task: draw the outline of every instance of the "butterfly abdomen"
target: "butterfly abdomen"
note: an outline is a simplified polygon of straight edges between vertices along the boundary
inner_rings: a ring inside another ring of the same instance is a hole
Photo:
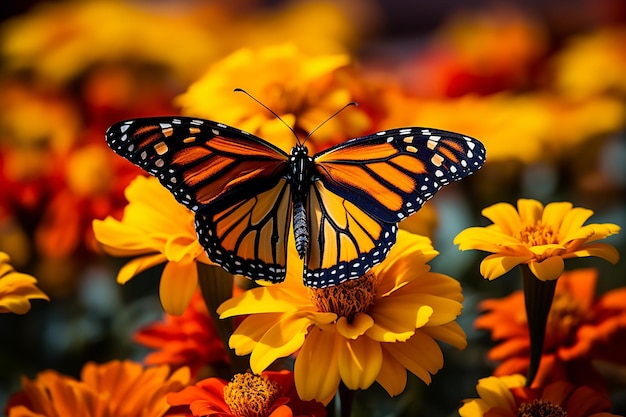
[[[303,258],[308,251],[309,237],[309,232],[307,224],[305,205],[302,201],[296,201],[294,205],[293,218],[293,223],[295,242],[296,249],[300,257]]]
[[[290,165],[291,169],[290,176],[290,180],[292,187],[293,215],[293,224],[295,243],[298,254],[302,258],[307,255],[310,235],[307,219],[305,204],[307,200],[310,186],[310,167],[313,162],[306,147],[302,145],[298,145],[292,149],[290,160]]]

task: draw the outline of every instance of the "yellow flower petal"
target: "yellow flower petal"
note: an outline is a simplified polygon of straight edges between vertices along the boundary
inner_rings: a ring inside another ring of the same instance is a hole
[[[296,359],[294,367],[295,385],[300,398],[305,401],[317,399],[323,402],[332,398],[335,394],[341,379],[339,371],[338,360],[338,340],[335,336],[334,331],[323,331],[315,326],[309,333]]]
[[[517,415],[517,408],[514,397],[510,390],[511,387],[518,386],[523,386],[525,379],[522,375],[514,375],[505,377],[492,377],[482,378],[477,385],[476,390],[480,397],[479,402],[479,408],[484,410],[485,412],[495,407],[501,408],[504,412],[508,412],[512,415]],[[462,417],[467,417],[473,414],[467,414],[471,407],[465,408],[468,403],[459,410]]]
[[[338,359],[339,371],[342,379],[347,387],[352,390],[361,389],[365,389],[372,385],[380,371],[382,363],[382,349],[381,344],[366,337],[360,337],[355,340],[343,339],[339,345],[338,354]]]
[[[431,375],[436,373],[443,365],[443,356],[441,351],[434,340],[425,333],[418,329],[412,337],[407,342],[386,343],[382,346],[385,350],[407,369],[418,377],[428,385],[431,381]]]
[[[169,314],[177,316],[181,315],[185,310],[189,303],[193,294],[197,287],[198,279],[196,262],[182,262],[178,263],[174,262],[167,262],[161,276],[159,291],[160,300],[164,310]]]
[[[500,254],[492,254],[483,259],[480,265],[480,274],[487,279],[492,280],[499,277],[518,265],[526,262],[532,258],[532,256],[512,256]]]
[[[542,216],[543,206],[539,201],[531,199],[519,199],[517,203],[518,210],[522,225],[532,224],[536,224],[540,220]]]
[[[113,256],[136,256],[157,251],[156,249],[146,244],[146,236],[144,231],[141,231],[128,226],[111,217],[108,217],[103,220],[94,220],[92,226],[95,237],[107,253]]]
[[[163,263],[167,261],[164,255],[160,254],[154,254],[156,255],[145,256],[134,259],[125,264],[120,270],[117,277],[117,283],[124,284],[139,273],[148,269],[152,267]]]
[[[406,386],[407,376],[406,368],[400,363],[385,349],[383,349],[383,360],[380,371],[376,379],[376,380],[387,392],[391,396],[396,396],[403,392]]]
[[[503,246],[512,245],[523,247],[523,245],[518,239],[498,230],[491,228],[471,227],[464,230],[457,235],[452,243],[459,245],[459,250],[465,250],[472,249],[481,250],[489,252],[496,252],[501,250]]]
[[[559,244],[548,244],[544,245],[533,246],[528,249],[532,252],[536,257],[540,259],[551,256],[556,251],[563,251],[567,248]]]
[[[253,315],[244,319],[234,331],[229,340],[229,347],[235,349],[235,353],[240,356],[246,355],[250,353],[261,339],[264,334],[276,323],[282,320],[283,313],[268,313],[264,314]]]
[[[303,344],[310,327],[314,325],[309,314],[301,316],[292,314],[290,315],[283,315],[282,319],[267,330],[252,351],[250,358],[250,366],[253,372],[259,374],[277,359],[291,355],[299,349]]]
[[[572,203],[566,202],[557,202],[555,203],[551,203],[546,206],[541,217],[541,222],[544,224],[548,224],[552,226],[555,230],[561,230],[563,222],[571,214],[572,210]],[[582,225],[587,219],[584,219],[580,224]]]
[[[543,281],[553,280],[558,278],[562,274],[564,270],[564,262],[562,258],[558,256],[554,256],[546,259],[540,262],[532,261],[528,263],[528,265],[532,273],[539,279]]]
[[[402,302],[398,297],[386,297],[378,300],[377,299],[376,308],[369,312],[374,321],[374,325],[367,331],[367,335],[373,339],[382,342],[406,341],[415,333],[416,323],[422,324],[428,321],[434,310],[428,305],[418,305],[405,298]]]
[[[260,313],[270,313],[296,311],[298,310],[299,299],[303,298],[301,294],[295,293],[288,291],[281,285],[275,285],[271,287],[255,288],[246,291],[240,295],[227,300],[218,307],[217,311],[221,318],[225,318],[243,314]],[[303,304],[308,300],[303,299]]]
[[[492,221],[500,229],[503,234],[511,236],[515,235],[522,227],[520,216],[513,206],[507,203],[498,203],[482,210],[481,214]]]
[[[593,215],[593,211],[583,208],[578,207],[572,208],[572,205],[567,203],[560,203],[566,205],[563,209],[564,211],[567,207],[569,211],[561,214],[562,221],[557,224],[559,232],[558,236],[560,241],[566,240],[569,235],[573,233],[578,229],[580,229],[587,220]],[[556,202],[551,204],[557,204]]]
[[[585,245],[579,250],[569,253],[563,256],[563,258],[567,258],[584,257],[593,256],[601,258],[615,265],[620,259],[620,255],[616,248],[608,244],[602,243],[594,243]]]
[[[0,313],[7,312],[11,312],[17,314],[25,314],[30,310],[31,306],[30,299],[41,299],[49,301],[49,297],[36,286],[37,281],[34,277],[22,273],[14,272],[12,268],[8,263],[2,264],[2,259],[0,259]]]
[[[444,342],[461,350],[467,346],[467,339],[465,333],[460,325],[456,322],[451,322],[446,324],[437,326],[426,326],[421,328],[422,331],[437,340]]]
[[[347,339],[356,339],[363,334],[374,325],[374,321],[369,315],[362,313],[358,313],[351,322],[345,317],[341,317],[337,320],[336,325],[337,332]]]

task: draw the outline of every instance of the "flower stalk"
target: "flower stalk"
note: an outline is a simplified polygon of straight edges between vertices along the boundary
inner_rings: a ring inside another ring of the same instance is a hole
[[[233,275],[227,272],[220,267],[197,262],[198,279],[198,283],[208,311],[217,328],[219,336],[223,343],[229,356],[230,364],[230,375],[225,376],[225,379],[230,379],[234,374],[241,373],[245,373],[249,367],[248,362],[248,356],[237,356],[233,349],[229,349],[229,339],[234,330],[233,318],[225,319],[220,319],[216,311],[217,307],[225,301],[231,298],[233,293]]]
[[[527,264],[521,264],[520,269],[522,274],[525,302],[525,306],[530,338],[530,362],[526,382],[526,386],[530,387],[538,371],[541,359],[545,337],[546,326],[558,279],[543,281],[534,276]]]

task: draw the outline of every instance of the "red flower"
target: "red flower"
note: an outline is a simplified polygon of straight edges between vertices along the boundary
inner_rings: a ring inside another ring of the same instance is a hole
[[[626,364],[626,359],[621,348],[626,341],[626,305],[623,300],[626,299],[626,288],[615,289],[594,300],[594,295],[597,277],[597,271],[593,269],[582,269],[565,273],[559,278],[547,325],[544,351],[538,375],[535,381],[536,385],[543,385],[549,381],[565,378],[579,385],[590,385],[598,387],[603,386],[603,378],[593,369],[591,361],[597,359],[620,364]],[[528,330],[524,309],[524,296],[521,290],[503,298],[484,300],[478,307],[486,313],[478,318],[475,323],[476,328],[490,331],[492,338],[501,342],[489,352],[489,359],[501,362],[494,372],[495,376],[500,376],[526,372],[529,362],[529,345]]]
[[[289,371],[283,371],[277,372],[267,371],[258,376],[250,373],[235,375],[230,383],[218,378],[211,378],[203,380],[177,393],[168,394],[167,399],[170,406],[188,407],[188,411],[182,415],[186,417],[207,416],[233,417],[244,416],[267,417],[283,417],[300,416],[323,417],[327,414],[324,407],[321,403],[314,401],[303,401],[298,397],[295,387],[293,373]]]
[[[214,323],[207,310],[199,290],[193,295],[189,305],[181,316],[177,316],[166,314],[164,320],[147,326],[139,330],[134,336],[134,340],[139,344],[158,350],[146,356],[144,362],[149,365],[168,364],[174,369],[184,366],[190,367],[192,376],[196,376],[203,367],[210,364],[223,363],[228,361],[227,353],[222,342],[219,337]]]

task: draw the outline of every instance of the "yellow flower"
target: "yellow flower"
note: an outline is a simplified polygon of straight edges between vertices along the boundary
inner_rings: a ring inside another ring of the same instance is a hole
[[[114,256],[137,257],[129,262],[119,271],[117,279],[122,285],[142,271],[159,264],[166,263],[161,277],[159,292],[162,305],[168,314],[179,315],[183,313],[197,286],[198,275],[195,262],[211,264],[197,238],[194,226],[194,214],[176,201],[172,195],[156,179],[139,176],[127,187],[125,194],[129,203],[126,207],[121,221],[110,217],[103,220],[94,220],[93,227],[95,236],[106,252]]]
[[[620,256],[612,245],[595,242],[620,231],[620,227],[612,223],[583,225],[594,213],[590,210],[578,207],[574,208],[570,202],[556,202],[543,206],[540,202],[530,199],[519,199],[517,203],[517,210],[509,203],[498,203],[482,210],[482,214],[494,223],[485,227],[471,227],[458,234],[453,241],[462,250],[475,249],[493,253],[483,260],[480,266],[482,276],[491,280],[503,275],[517,265],[526,264],[535,276],[542,281],[557,279],[564,271],[564,259],[592,256],[599,257],[616,264]]]
[[[212,39],[199,22],[195,22],[197,11],[174,13],[160,13],[124,1],[92,0],[81,2],[68,2],[64,4],[43,4],[24,15],[8,21],[3,27],[4,41],[1,49],[10,69],[20,70],[26,68],[55,82],[65,82],[85,72],[90,66],[103,61],[117,62],[127,60],[157,64],[189,79],[197,75],[197,68],[207,64],[221,48],[216,37]],[[210,11],[206,15],[206,19],[216,19],[220,13]]]
[[[588,100],[590,96],[618,91],[622,93],[626,92],[626,79],[623,75],[626,71],[626,53],[623,46],[626,41],[626,28],[604,28],[594,32],[572,38],[564,49],[554,58],[555,78],[555,83],[560,93],[577,100]],[[599,78],[598,74],[603,74]]]
[[[24,15],[14,18],[3,24],[0,51],[8,69],[27,70],[56,82],[67,82],[103,62],[152,64],[187,81],[195,79],[210,62],[241,46],[266,45],[289,39],[311,51],[337,51],[346,49],[346,44],[356,37],[355,19],[342,8],[331,2],[301,1],[278,7],[242,10],[240,4],[228,2],[201,2],[173,8],[116,0],[91,0],[38,5]],[[361,5],[359,12],[366,8]]]
[[[480,139],[489,151],[490,162],[515,160],[525,163],[546,160],[546,151],[549,156],[564,157],[571,146],[599,136],[617,132],[621,129],[626,118],[626,111],[620,99],[608,97],[595,97],[579,102],[569,102],[556,95],[543,92],[536,92],[516,95],[504,92],[488,96],[468,95],[459,98],[439,99],[429,99],[391,95],[386,102],[388,113],[382,124],[389,127],[418,125],[435,127],[466,134]],[[519,137],[524,137],[524,150],[520,152]]]
[[[305,288],[302,283],[301,267],[290,261],[285,282],[278,285],[255,288],[223,303],[218,310],[221,318],[249,314],[230,337],[230,345],[238,355],[250,354],[250,365],[253,372],[260,373],[277,359],[298,352],[294,367],[296,386],[301,399],[328,402],[335,393],[341,380],[350,389],[365,389],[376,381],[392,396],[404,391],[408,370],[427,383],[443,365],[443,354],[434,339],[443,341],[461,349],[466,345],[465,334],[454,320],[461,312],[462,293],[459,283],[450,277],[430,271],[429,261],[437,255],[429,239],[400,230],[398,240],[385,261],[375,267],[360,279],[323,289]]]
[[[347,54],[311,55],[305,53],[292,43],[277,46],[255,49],[240,49],[212,66],[206,74],[177,99],[184,114],[210,119],[231,125],[267,139],[284,150],[289,150],[296,143],[293,135],[276,117],[245,95],[233,93],[235,87],[243,88],[276,113],[302,137],[309,133],[340,108],[356,98],[351,90],[355,81]],[[313,143],[307,142],[311,151],[316,152],[316,143],[340,142],[363,133],[373,125],[363,108],[351,108],[331,120],[312,137]]]
[[[464,417],[476,417],[491,416],[506,417],[529,416],[615,417],[618,416],[608,413],[611,407],[611,402],[587,386],[577,387],[566,381],[560,380],[539,388],[529,388],[524,386],[526,379],[521,374],[501,377],[489,377],[480,379],[476,388],[480,398],[467,399],[459,410],[459,416]]]
[[[189,383],[190,376],[187,368],[181,368],[172,374],[167,366],[145,368],[140,364],[128,360],[124,361],[115,360],[104,364],[87,363],[82,369],[80,381],[51,370],[44,371],[38,374],[35,380],[22,379],[22,391],[16,394],[10,399],[6,409],[9,417],[57,417],[62,416],[95,417],[162,417],[171,409],[166,400],[166,394],[179,391]]]
[[[35,278],[29,275],[17,272],[13,268],[9,263],[9,257],[5,252],[0,252],[0,313],[12,312],[18,314],[25,314],[31,309],[30,299],[43,299],[49,301],[49,297],[35,285],[37,281]]]

